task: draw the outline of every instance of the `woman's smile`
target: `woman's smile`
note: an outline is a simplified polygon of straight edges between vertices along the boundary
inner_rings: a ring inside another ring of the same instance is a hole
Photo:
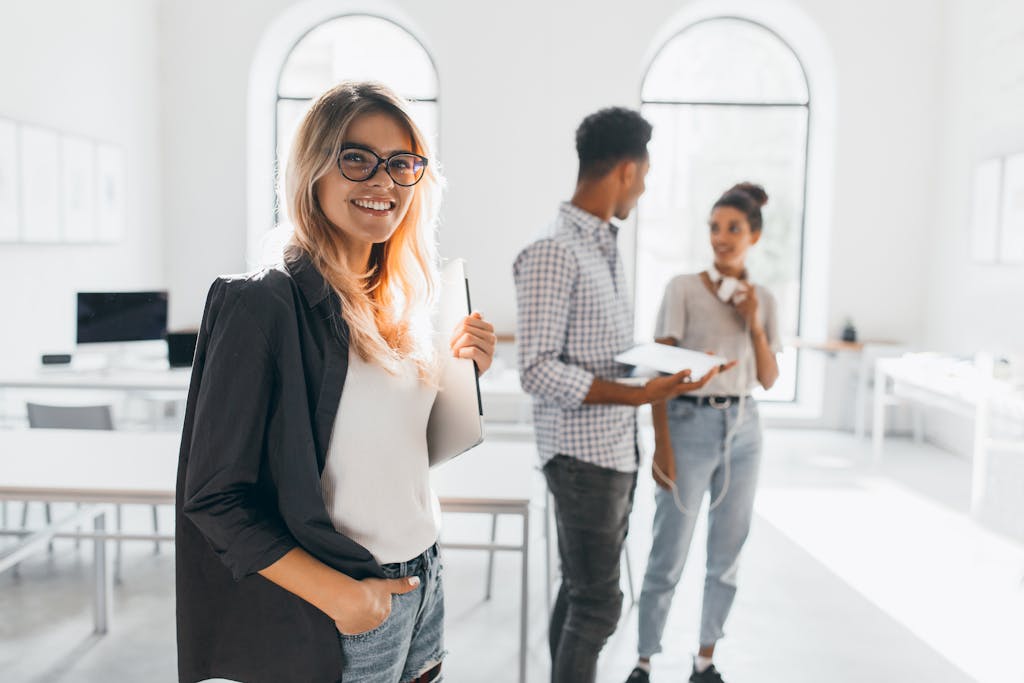
[[[358,198],[350,200],[350,203],[364,213],[376,217],[385,217],[389,216],[396,206],[396,202],[388,198]]]

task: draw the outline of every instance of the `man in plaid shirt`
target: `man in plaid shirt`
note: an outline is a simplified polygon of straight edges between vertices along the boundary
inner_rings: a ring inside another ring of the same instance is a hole
[[[616,241],[618,229],[609,219],[626,220],[645,188],[651,125],[636,112],[625,108],[606,108],[586,117],[575,134],[580,169],[572,201],[560,205],[552,237],[533,242],[519,254],[513,266],[517,290],[519,366],[523,389],[533,397],[538,450],[546,479],[553,497],[563,578],[549,626],[553,683],[593,683],[600,650],[617,625],[623,598],[619,585],[619,562],[631,512],[638,462],[636,406],[663,401],[703,386],[717,371],[691,383],[688,371],[651,380],[639,387],[615,381],[629,374],[630,368],[614,362],[614,356],[633,345],[633,316]]]

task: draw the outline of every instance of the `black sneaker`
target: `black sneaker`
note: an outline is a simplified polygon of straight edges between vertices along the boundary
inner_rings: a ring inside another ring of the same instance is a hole
[[[638,667],[634,668],[634,669],[626,680],[626,683],[650,683],[650,676],[648,672]]]
[[[690,683],[725,683],[724,680],[713,664],[712,663],[704,672],[698,672],[695,665],[693,671],[689,679]]]

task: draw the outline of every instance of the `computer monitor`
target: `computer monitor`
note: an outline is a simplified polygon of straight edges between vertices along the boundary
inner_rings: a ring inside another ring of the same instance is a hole
[[[184,330],[182,331],[167,331],[167,346],[169,366],[173,368],[192,367],[197,344],[198,330]]]
[[[77,294],[77,344],[101,344],[162,340],[167,332],[168,306],[168,293],[164,290],[143,292],[107,292],[103,293],[81,292]]]

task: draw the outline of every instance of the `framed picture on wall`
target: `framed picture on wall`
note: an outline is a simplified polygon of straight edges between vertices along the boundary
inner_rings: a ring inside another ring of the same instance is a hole
[[[120,240],[124,233],[125,210],[125,175],[123,155],[119,148],[109,145],[99,145],[96,149],[96,208],[97,224],[96,228],[98,241],[113,242]]]
[[[1003,173],[1002,194],[1002,206],[999,239],[1000,261],[1009,264],[1024,264],[1024,153],[1019,153],[1005,158]]]
[[[19,182],[17,148],[17,134],[16,125],[11,121],[0,119],[0,242],[14,241],[19,238],[19,214],[18,210],[19,194]]]
[[[1003,165],[1003,159],[997,158],[979,163],[974,169],[971,199],[971,249],[973,260],[980,263],[995,263],[999,256],[999,238]]]
[[[59,163],[58,134],[52,131],[32,126],[21,125],[19,138],[21,195],[22,240],[30,242],[57,242],[61,239],[59,207]]]
[[[62,136],[60,142],[61,178],[60,190],[61,198],[61,213],[64,241],[78,243],[94,241],[96,237],[95,145],[88,139],[70,136]]]

